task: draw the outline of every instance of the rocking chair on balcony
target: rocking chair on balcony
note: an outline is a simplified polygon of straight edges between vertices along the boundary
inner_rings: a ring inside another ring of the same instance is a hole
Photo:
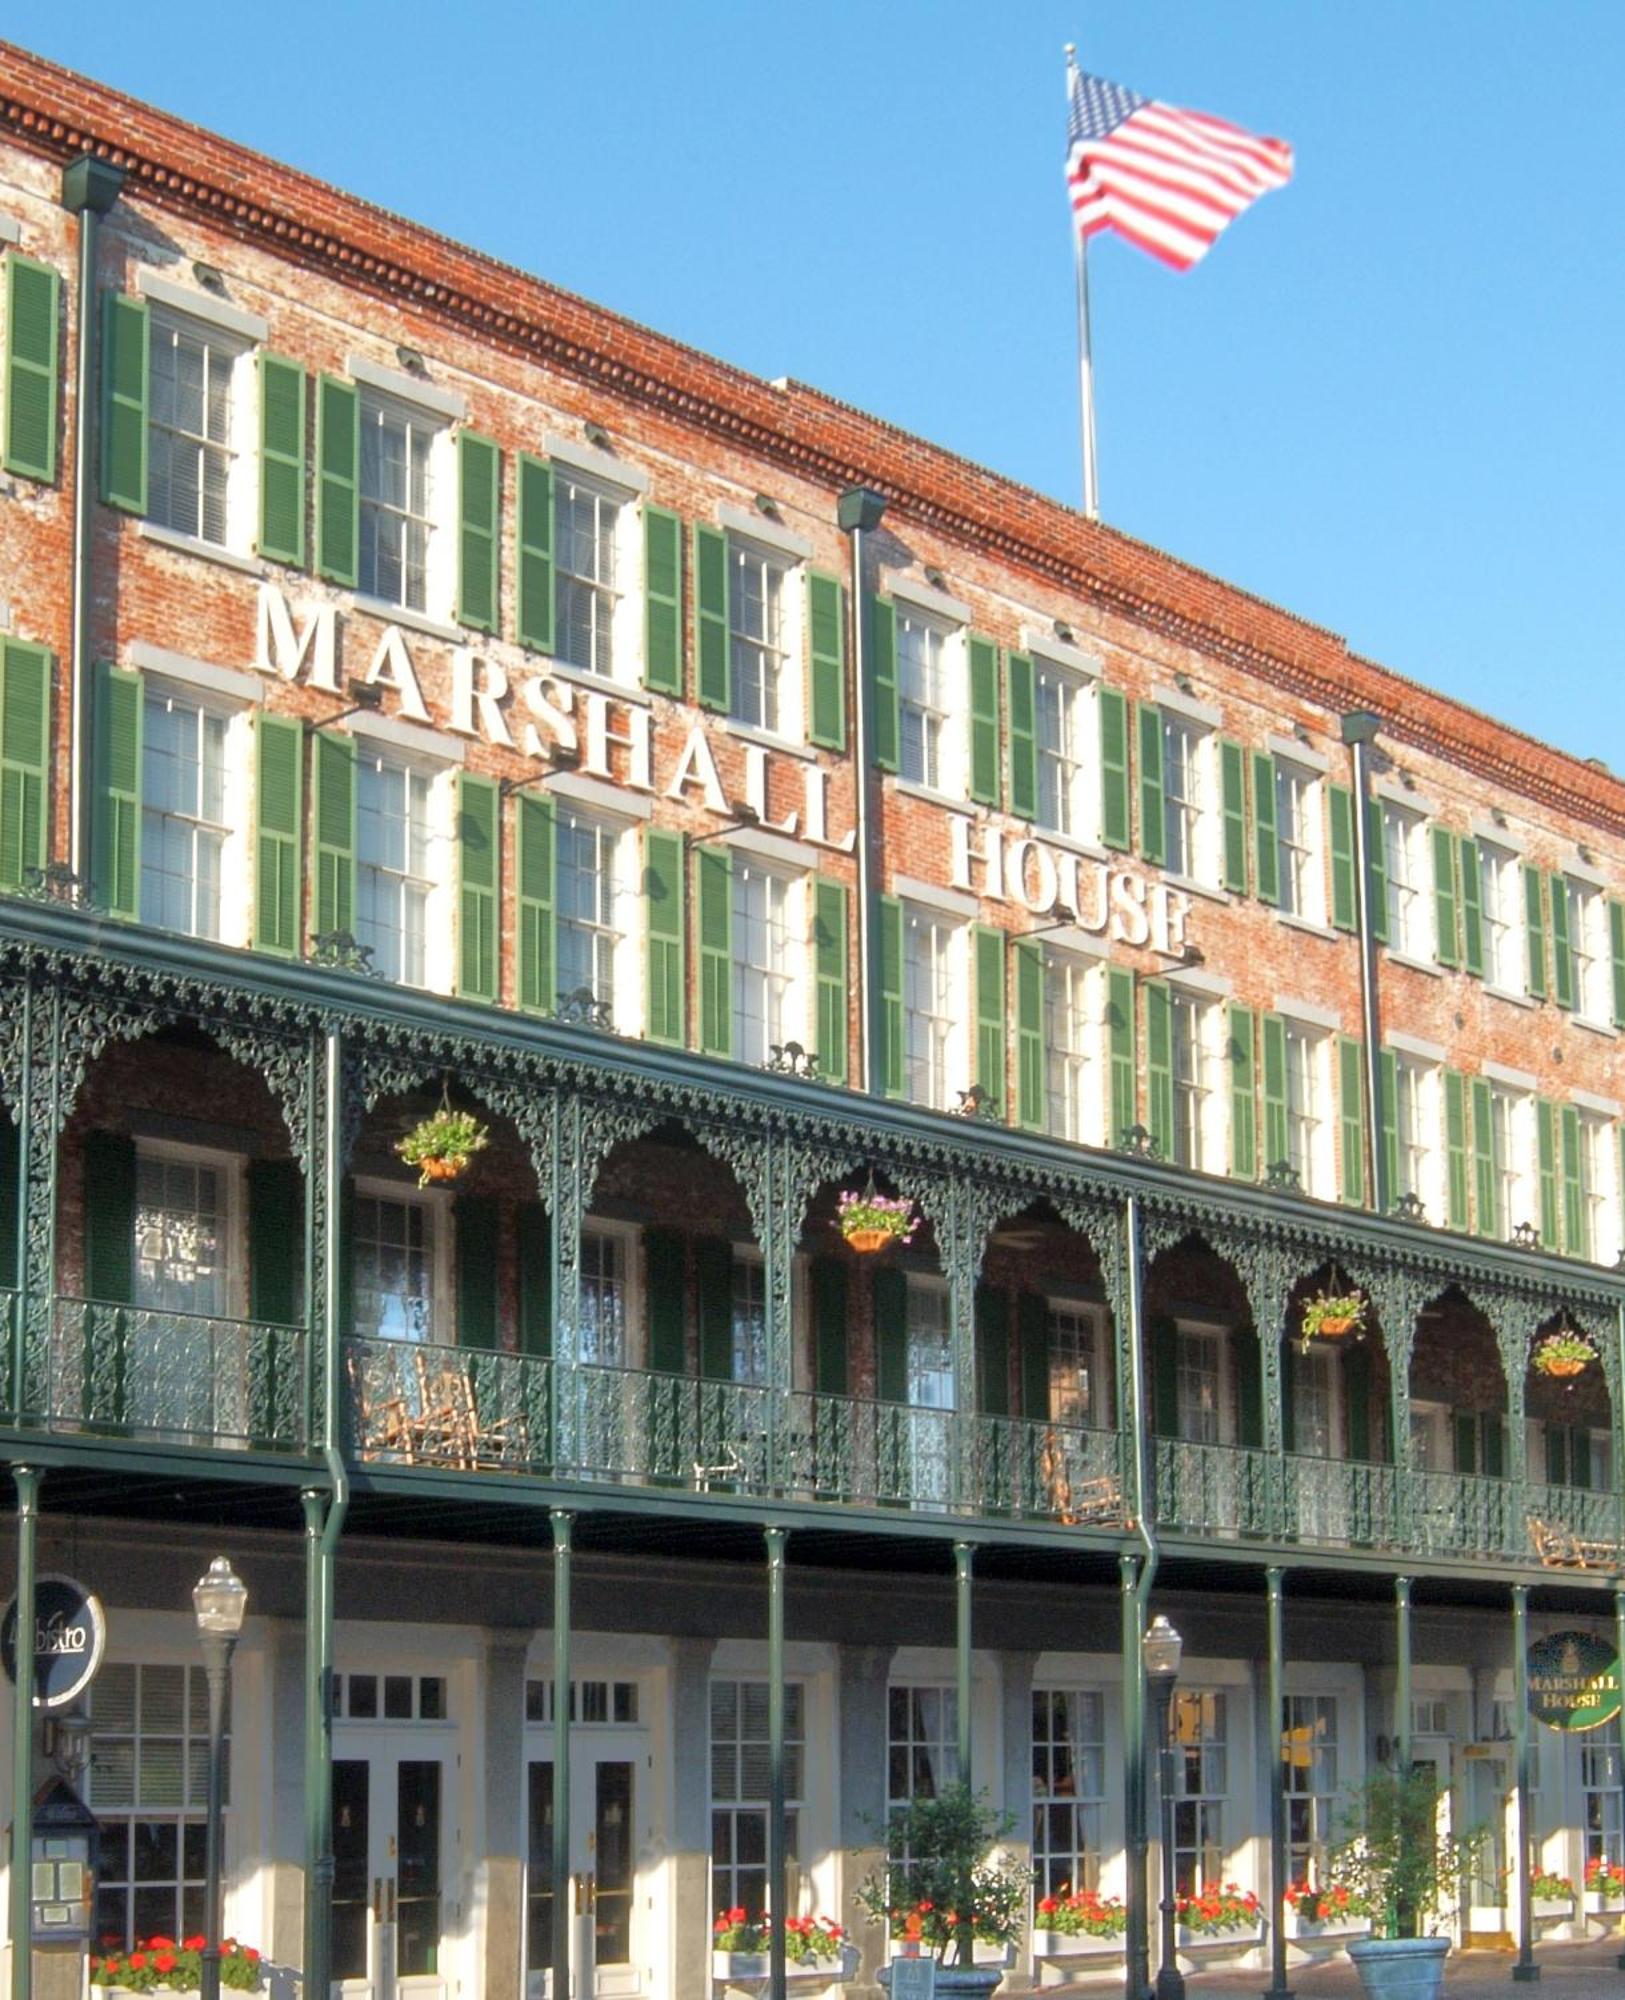
[[[1612,1541],[1582,1538],[1565,1524],[1530,1513],[1527,1522],[1531,1541],[1543,1566],[1580,1569],[1615,1568],[1620,1554]]]
[[[514,1427],[523,1423],[522,1417],[507,1417],[488,1422],[481,1419],[467,1368],[443,1364],[437,1371],[421,1350],[415,1355],[420,1393],[420,1413],[415,1422],[419,1455],[432,1462],[471,1470],[482,1464],[500,1464],[511,1455],[516,1439],[523,1444]]]

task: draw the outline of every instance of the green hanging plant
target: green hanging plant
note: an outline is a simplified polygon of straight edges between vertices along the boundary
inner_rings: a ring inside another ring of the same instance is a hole
[[[489,1144],[488,1129],[469,1112],[453,1110],[444,1100],[440,1109],[415,1125],[394,1148],[401,1159],[419,1170],[419,1187],[428,1187],[431,1183],[455,1180],[466,1170],[473,1155]]]
[[[1301,1347],[1306,1352],[1314,1338],[1335,1339],[1351,1335],[1358,1336],[1364,1332],[1367,1301],[1359,1290],[1346,1293],[1318,1293],[1306,1301],[1302,1309],[1300,1324]]]

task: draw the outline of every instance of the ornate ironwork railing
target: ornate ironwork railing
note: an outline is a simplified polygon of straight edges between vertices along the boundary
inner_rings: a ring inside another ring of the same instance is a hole
[[[346,1344],[351,1403],[350,1443],[364,1460],[547,1473],[553,1461],[552,1364],[547,1359],[494,1351],[373,1338],[355,1338]]]
[[[1319,1546],[1392,1549],[1402,1541],[1398,1469],[1388,1464],[1288,1454],[1281,1462],[1281,1538]]]
[[[1526,1541],[1524,1522],[1517,1517],[1518,1490],[1508,1481],[1479,1475],[1412,1469],[1406,1473],[1407,1540],[1422,1555],[1498,1560],[1524,1556]]]
[[[1155,1491],[1158,1524],[1216,1538],[1247,1537],[1279,1539],[1281,1523],[1276,1467],[1264,1453],[1254,1449],[1159,1438],[1155,1447]]]
[[[301,1450],[307,1442],[304,1329],[266,1323],[204,1316],[59,1296],[50,1315],[44,1406],[19,1413],[56,1429],[109,1432],[126,1437],[275,1450]],[[39,1372],[30,1356],[29,1376],[37,1391]]]

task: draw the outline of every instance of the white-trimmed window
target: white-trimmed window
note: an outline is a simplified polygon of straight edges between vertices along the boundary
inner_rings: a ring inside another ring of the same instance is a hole
[[[1100,1120],[1098,1112],[1098,1046],[1101,1027],[1098,993],[1101,975],[1091,962],[1064,951],[1053,950],[1045,954],[1044,980],[1046,1128],[1052,1135],[1078,1142],[1098,1141]]]
[[[1607,912],[1603,895],[1592,885],[1564,877],[1562,890],[1566,898],[1569,942],[1573,971],[1575,1013],[1587,1021],[1606,1026],[1611,1020],[1611,962]]]
[[[788,566],[784,558],[748,541],[730,536],[727,543],[728,576],[731,713],[734,720],[773,734],[793,734],[788,668],[789,650],[786,620]]]
[[[618,612],[623,596],[621,546],[625,498],[581,475],[560,461],[553,465],[555,657],[578,670],[612,676],[615,670]]]
[[[123,1950],[152,1935],[181,1938],[204,1927],[208,1736],[207,1682],[201,1666],[164,1663],[105,1662],[84,1697],[92,1733],[87,1800],[98,1821],[99,1839],[94,1928],[102,1947],[113,1941]]]
[[[963,1042],[962,1000],[966,983],[963,974],[963,926],[919,904],[903,905],[903,1005],[905,1094],[910,1101],[938,1109],[952,1109],[957,1094],[956,1081],[965,1066],[960,1058]]]
[[[1299,1694],[1285,1697],[1282,1752],[1285,1777],[1289,1882],[1325,1886],[1327,1857],[1338,1833],[1338,1799],[1340,1783],[1338,1699],[1329,1695]]]
[[[1620,1246],[1617,1149],[1614,1123],[1598,1114],[1582,1110],[1578,1113],[1581,1209],[1585,1228],[1585,1240],[1578,1253],[1596,1262],[1612,1261]]]
[[[945,1789],[958,1782],[958,1704],[956,1688],[950,1685],[893,1683],[888,1690],[888,1811],[915,1801],[940,1797]]]
[[[1037,825],[1045,830],[1076,839],[1093,839],[1097,831],[1096,813],[1089,795],[1090,761],[1088,747],[1095,739],[1093,688],[1088,680],[1040,656],[1034,657],[1035,707],[1038,772]]]
[[[951,696],[948,656],[953,640],[949,627],[901,601],[896,607],[896,667],[899,720],[899,776],[935,790],[955,790],[945,766],[948,743]]]
[[[1208,880],[1213,874],[1207,823],[1211,812],[1211,734],[1188,719],[1167,713],[1161,717],[1163,770],[1164,865],[1170,874],[1193,880]]]
[[[632,1290],[634,1233],[629,1227],[592,1222],[583,1227],[580,1242],[580,1306],[579,1359],[585,1364],[625,1368],[632,1360],[629,1330],[634,1325]]]
[[[1035,1872],[1034,1899],[1098,1888],[1105,1832],[1106,1770],[1104,1698],[1099,1691],[1034,1688],[1032,1699],[1032,1856]]]
[[[448,538],[440,532],[441,492],[452,485],[447,460],[450,436],[444,417],[392,397],[366,390],[360,391],[359,591],[382,602],[421,613],[441,615],[449,610],[451,594],[440,574],[447,568],[440,545]]]
[[[448,1342],[451,1321],[447,1259],[447,1207],[442,1197],[395,1183],[358,1180],[355,1187],[351,1239],[354,1332],[361,1337]]]
[[[615,1019],[618,963],[625,954],[624,913],[627,903],[624,826],[576,810],[561,799],[555,801],[555,976],[560,995],[587,993]]]
[[[1425,824],[1421,815],[1385,800],[1379,803],[1386,877],[1386,917],[1387,943],[1390,950],[1420,960],[1431,958],[1433,942],[1428,896],[1423,892],[1426,879],[1424,847]]]
[[[1619,1744],[1593,1739],[1606,1736],[1606,1731],[1596,1731],[1581,1740],[1581,1781],[1584,1798],[1584,1827],[1585,1863],[1601,1862],[1615,1868],[1625,1864],[1625,1769]]]
[[[450,775],[372,747],[364,740],[358,742],[356,760],[357,806],[356,937],[372,951],[372,967],[384,978],[407,985],[442,989],[450,983],[447,944],[451,912],[445,906],[451,792]]]
[[[1048,1412],[1025,1412],[1030,1417],[1047,1416],[1053,1421],[1083,1428],[1111,1428],[1113,1420],[1103,1359],[1105,1318],[1102,1306],[1053,1298],[1047,1302]]]
[[[1318,779],[1311,770],[1278,756],[1274,759],[1276,832],[1280,910],[1318,924],[1325,921],[1324,864],[1321,851],[1321,814]]]
[[[715,1678],[710,1684],[711,1910],[743,1907],[753,1919],[767,1904],[767,1842],[770,1783],[768,1719],[769,1689],[766,1681]],[[784,1690],[784,1785],[787,1851],[793,1859],[797,1853],[799,1810],[804,1801],[805,1685],[788,1680]]]
[[[732,1380],[737,1383],[766,1385],[768,1378],[765,1266],[759,1253],[734,1249],[731,1271],[731,1338]]]
[[[1327,1114],[1328,1096],[1328,1036],[1323,1032],[1290,1019],[1285,1022],[1284,1037],[1288,1160],[1305,1191],[1316,1196],[1327,1191],[1330,1175],[1330,1125]]]
[[[1226,1386],[1227,1337],[1221,1329],[1180,1323],[1175,1332],[1175,1379],[1177,1432],[1182,1441],[1201,1444],[1217,1444],[1228,1441],[1229,1413]]]
[[[245,406],[249,345],[213,325],[155,306],[149,310],[148,493],[147,518],[156,525],[216,547],[246,551],[249,495],[243,490],[254,474],[253,455],[242,448],[251,426]]]
[[[1224,1808],[1228,1790],[1228,1699],[1225,1691],[1174,1690],[1169,1723],[1174,1747],[1175,1793],[1173,1804],[1173,1840],[1176,1893],[1191,1896],[1223,1885],[1228,1873],[1225,1863]]]
[[[1341,1419],[1342,1387],[1339,1357],[1335,1350],[1320,1342],[1292,1356],[1292,1448],[1296,1456],[1323,1459],[1342,1459],[1343,1428]],[[1299,1499],[1301,1525],[1305,1503],[1317,1497],[1306,1490]]]
[[[240,942],[246,934],[238,914],[248,903],[239,877],[243,869],[246,827],[232,825],[227,803],[247,784],[251,735],[247,715],[148,675],[143,684],[141,812],[141,921],[183,934],[227,942]]]
[[[1170,989],[1169,1002],[1173,1106],[1173,1158],[1177,1165],[1198,1170],[1214,1170],[1222,1155],[1223,1135],[1216,1130],[1220,1108],[1214,1086],[1217,1061],[1214,1046],[1219,1023],[1218,1010],[1205,998],[1175,986]]]
[[[1394,1060],[1395,1103],[1393,1109],[1397,1179],[1394,1197],[1414,1196],[1427,1207],[1436,1193],[1431,1168],[1439,1116],[1433,1067],[1400,1053]]]
[[[1525,908],[1521,865],[1514,851],[1481,839],[1478,844],[1485,977],[1487,984],[1506,994],[1523,995],[1527,976],[1524,937]]]
[[[136,1149],[134,1305],[156,1311],[222,1317],[232,1312],[240,1162],[230,1155],[164,1142],[139,1140]]]
[[[736,852],[732,872],[732,1049],[737,1060],[758,1065],[767,1061],[771,1048],[787,1040],[787,1015],[795,969],[791,944],[793,907],[799,900],[795,883]]]
[[[1532,1183],[1526,1167],[1534,1146],[1533,1107],[1528,1094],[1491,1081],[1490,1088],[1490,1153],[1496,1208],[1488,1233],[1507,1241],[1522,1222],[1537,1220],[1532,1201]]]

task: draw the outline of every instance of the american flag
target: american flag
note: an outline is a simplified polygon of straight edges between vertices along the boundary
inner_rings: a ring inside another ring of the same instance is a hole
[[[1175,269],[1188,269],[1202,257],[1225,226],[1260,194],[1284,185],[1292,177],[1292,147],[1279,139],[1256,136],[1226,121],[1152,100],[1070,67],[1068,187],[1080,238],[1111,228]]]

